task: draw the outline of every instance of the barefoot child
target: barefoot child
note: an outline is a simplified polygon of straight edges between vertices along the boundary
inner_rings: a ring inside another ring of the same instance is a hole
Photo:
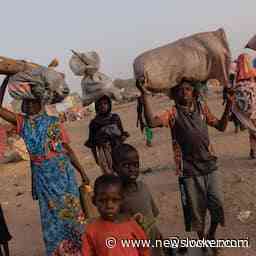
[[[104,96],[95,102],[96,117],[90,122],[89,129],[89,137],[85,144],[85,146],[89,147],[93,154],[95,160],[102,170],[103,174],[113,174],[112,165],[112,160],[111,153],[113,148],[117,145],[123,142],[129,135],[128,133],[124,131],[122,123],[120,118],[118,114],[111,112],[112,104],[111,100],[108,96]]]
[[[5,221],[4,215],[0,204],[0,256],[9,256],[9,250],[8,243],[11,239],[12,238],[10,234],[9,233],[8,228]],[[3,247],[4,254],[2,253],[2,249]]]
[[[145,233],[135,221],[120,214],[120,208],[123,198],[123,191],[121,179],[119,177],[112,175],[102,175],[95,180],[94,193],[93,202],[96,206],[101,217],[93,221],[87,225],[83,240],[82,251],[82,256],[150,256],[149,248],[137,247],[126,247],[122,246],[121,240],[143,240],[147,239]],[[110,237],[113,241],[109,241],[109,245],[107,244]]]
[[[133,215],[140,224],[141,224],[148,236],[151,241],[162,238],[160,233],[155,223],[155,218],[159,215],[159,211],[146,184],[141,181],[137,181],[139,174],[139,156],[137,150],[129,144],[122,144],[114,149],[112,157],[113,157],[114,171],[119,175],[123,183],[124,189],[124,198],[123,203],[120,210],[124,213]],[[164,255],[163,248],[155,248],[151,251],[153,256],[160,256]]]

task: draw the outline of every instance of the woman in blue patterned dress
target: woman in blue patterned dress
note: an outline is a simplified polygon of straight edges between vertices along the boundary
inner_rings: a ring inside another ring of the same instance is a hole
[[[69,140],[64,130],[57,117],[49,116],[45,113],[44,109],[40,101],[32,100],[24,100],[22,106],[22,111],[25,115],[18,115],[5,109],[0,106],[0,117],[17,126],[17,131],[24,140],[30,155],[32,175],[32,193],[33,199],[39,201],[41,221],[47,256],[76,256],[80,255],[81,236],[84,231],[84,216],[80,204],[78,187],[75,178],[74,167],[78,170],[82,177],[83,182],[90,184],[83,168],[69,145]]]

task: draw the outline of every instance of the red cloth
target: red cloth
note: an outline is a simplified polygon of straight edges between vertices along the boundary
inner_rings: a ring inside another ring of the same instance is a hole
[[[133,248],[132,246],[124,248],[121,243],[121,240],[147,240],[146,236],[144,232],[137,223],[133,220],[128,220],[124,222],[120,223],[115,223],[99,219],[87,225],[83,239],[82,250],[82,256],[149,256],[150,254],[149,248]],[[116,239],[116,245],[111,249],[106,247],[106,240],[111,237]]]

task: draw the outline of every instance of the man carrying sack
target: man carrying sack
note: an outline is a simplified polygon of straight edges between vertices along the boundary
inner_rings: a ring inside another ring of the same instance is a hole
[[[136,86],[140,90],[142,99],[144,106],[144,113],[147,124],[150,128],[161,127],[169,127],[172,135],[172,142],[177,175],[179,176],[180,189],[186,227],[186,231],[196,231],[198,235],[199,239],[215,239],[215,235],[218,224],[224,225],[224,216],[222,194],[217,169],[217,159],[210,144],[207,124],[223,132],[227,128],[229,114],[232,105],[233,97],[229,95],[225,109],[221,119],[219,120],[211,113],[206,103],[200,100],[192,83],[187,81],[183,81],[178,85],[170,89],[170,96],[175,100],[175,106],[156,116],[153,114],[149,98],[145,90],[147,81],[137,79]],[[207,209],[210,211],[211,223],[209,231],[205,234],[205,222]],[[181,249],[186,250],[186,248]]]

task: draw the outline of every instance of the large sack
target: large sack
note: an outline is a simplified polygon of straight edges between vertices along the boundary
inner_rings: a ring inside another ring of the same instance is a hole
[[[8,89],[9,93],[13,98],[17,100],[30,99],[35,99],[37,98],[41,100],[46,104],[53,104],[62,101],[69,93],[69,89],[65,81],[65,77],[63,73],[58,72],[51,68],[42,67],[38,67],[31,70],[27,70],[16,74],[11,77],[8,84]]]
[[[137,57],[134,62],[134,73],[136,79],[145,78],[147,81],[147,89],[157,92],[165,92],[169,89],[179,84],[183,79],[191,81],[206,81],[209,79],[218,79],[222,85],[228,84],[228,73],[231,60],[231,56],[227,40],[223,29],[219,29],[219,30],[212,32],[199,33],[179,40],[169,44],[146,52]]]
[[[78,76],[84,76],[85,74],[88,70],[93,71],[98,71],[100,67],[100,58],[97,52],[93,51],[84,53],[80,53],[76,52],[73,51],[74,54],[72,56],[69,62],[69,65],[73,73]]]
[[[97,72],[92,76],[86,76],[82,79],[81,83],[82,89],[82,99],[83,105],[89,105],[93,102],[94,102],[104,95],[106,95],[118,101],[122,100],[122,97],[121,90],[115,86],[111,78],[110,78],[104,74],[99,72]]]

